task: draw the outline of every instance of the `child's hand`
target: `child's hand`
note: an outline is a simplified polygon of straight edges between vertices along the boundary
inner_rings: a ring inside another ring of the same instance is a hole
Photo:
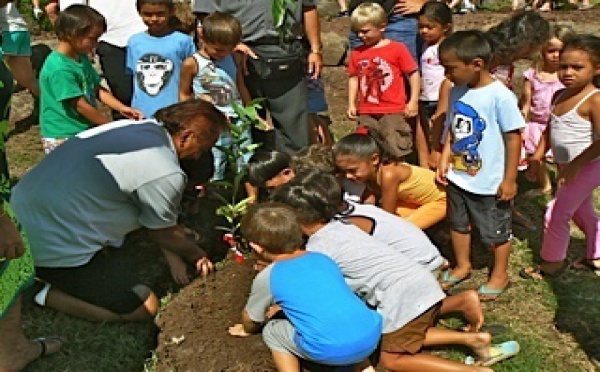
[[[242,324],[235,324],[234,326],[230,327],[229,327],[228,331],[230,335],[237,337],[248,337],[252,335],[246,332],[245,332]]]
[[[358,111],[355,105],[350,105],[347,111],[347,115],[349,119],[354,120],[356,120],[358,116]]]
[[[270,131],[274,130],[274,125],[270,122],[266,120],[261,117],[258,118],[259,123],[258,125],[258,129],[265,131]]]
[[[124,107],[124,108],[120,110],[120,114],[129,119],[137,120],[141,120],[144,118],[144,114],[142,112],[135,109],[131,107]]]
[[[447,186],[448,184],[447,178],[446,178],[449,166],[448,161],[445,159],[440,159],[438,166],[436,170],[436,182],[437,182],[442,185]]]
[[[405,111],[404,113],[405,117],[410,118],[416,117],[418,113],[418,102],[415,102],[409,101],[406,106]]]
[[[576,179],[579,174],[581,170],[581,166],[578,161],[575,159],[560,169],[559,170],[558,178],[557,182],[560,188],[564,184],[568,184],[572,182]]]
[[[429,155],[428,160],[428,167],[433,170],[437,169],[440,162],[441,154],[441,152],[437,150],[432,150]]]
[[[498,188],[497,195],[498,200],[503,201],[507,201],[511,200],[516,196],[518,188],[516,181],[512,180],[503,180]]]

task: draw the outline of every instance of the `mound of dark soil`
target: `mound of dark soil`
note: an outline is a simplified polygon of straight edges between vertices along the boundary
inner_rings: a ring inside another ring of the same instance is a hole
[[[260,335],[244,338],[234,338],[228,334],[228,327],[240,321],[241,312],[245,304],[255,272],[248,261],[242,264],[229,260],[214,276],[204,280],[200,279],[196,280],[171,301],[159,318],[158,325],[162,330],[159,336],[159,346],[157,350],[159,361],[156,371],[230,371],[243,372],[274,371],[274,366],[268,349],[264,344]]]

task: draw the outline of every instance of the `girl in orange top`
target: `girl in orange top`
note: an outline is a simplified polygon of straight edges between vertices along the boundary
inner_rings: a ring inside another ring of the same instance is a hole
[[[372,128],[359,128],[356,133],[344,137],[334,145],[334,154],[336,165],[348,179],[366,186],[362,198],[363,202],[374,202],[378,200],[380,207],[389,212],[397,214],[413,223],[421,229],[426,229],[436,224],[446,217],[446,195],[444,187],[435,182],[435,173],[428,169],[404,163],[400,154],[396,154],[394,150],[381,139],[376,129]]]

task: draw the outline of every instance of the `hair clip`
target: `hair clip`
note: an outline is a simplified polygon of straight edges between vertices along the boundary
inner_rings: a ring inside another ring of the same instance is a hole
[[[355,133],[358,134],[365,135],[369,135],[370,133],[369,128],[365,126],[360,126],[356,128]]]

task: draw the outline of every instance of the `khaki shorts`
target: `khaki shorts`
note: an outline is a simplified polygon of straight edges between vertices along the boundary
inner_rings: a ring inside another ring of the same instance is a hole
[[[381,342],[381,352],[407,354],[414,355],[422,349],[424,343],[427,330],[435,325],[441,306],[441,302],[438,302],[418,317],[414,319],[401,328],[391,333],[383,334]]]
[[[402,158],[411,153],[413,144],[412,135],[412,127],[407,123],[403,114],[370,114],[368,115],[359,115],[358,120],[359,125],[376,129],[380,134],[381,138],[385,140],[388,145],[391,155],[398,158]]]

